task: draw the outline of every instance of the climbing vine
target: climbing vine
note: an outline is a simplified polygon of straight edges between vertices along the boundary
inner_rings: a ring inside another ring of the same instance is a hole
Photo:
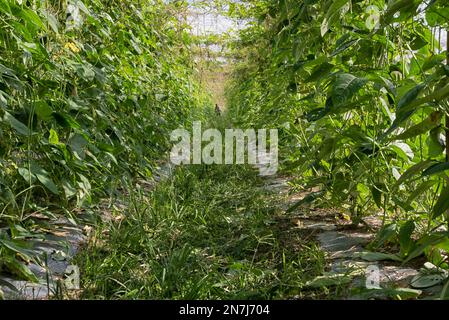
[[[169,145],[170,130],[189,122],[207,101],[196,84],[188,30],[182,17],[186,4],[182,2],[110,0],[67,0],[45,1],[0,0],[0,271],[8,271],[28,280],[37,280],[24,264],[34,258],[33,239],[40,237],[36,217],[54,219],[61,214],[76,222],[77,218],[72,209],[87,207],[138,177],[143,178],[151,176],[157,160],[162,158]]]
[[[295,175],[295,188],[315,191],[291,207],[290,212],[306,202],[342,208],[353,224],[358,225],[366,215],[381,214],[382,226],[372,246],[373,250],[393,251],[404,263],[424,254],[428,260],[440,268],[448,268],[449,241],[447,224],[449,220],[448,164],[445,153],[449,93],[447,55],[447,33],[449,17],[449,6],[446,1],[388,1],[378,0],[300,1],[281,0],[277,1],[249,1],[234,4],[232,13],[241,12],[240,17],[249,20],[249,26],[241,31],[234,47],[240,62],[236,68],[229,98],[231,112],[241,125],[277,127],[281,129],[283,169]]]

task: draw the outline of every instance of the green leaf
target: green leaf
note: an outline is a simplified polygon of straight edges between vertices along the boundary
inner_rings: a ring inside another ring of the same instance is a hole
[[[428,235],[427,235],[420,239],[417,246],[407,257],[403,262],[403,264],[405,264],[411,260],[423,254],[426,249],[433,246],[438,245],[438,244],[443,242],[447,240],[448,234],[445,232],[442,233],[440,232],[432,234]]]
[[[406,288],[383,288],[379,289],[363,289],[362,293],[355,296],[358,299],[362,299],[366,300],[371,299],[412,299],[416,298],[422,294],[422,291],[414,289]]]
[[[58,145],[59,143],[59,139],[58,135],[55,130],[51,129],[50,130],[49,138],[48,139],[50,144]]]
[[[310,281],[309,281],[304,285],[307,287],[317,288],[335,286],[347,284],[351,282],[354,276],[346,274],[329,274],[331,275],[327,275],[319,276]]]
[[[3,121],[4,121],[10,124],[12,128],[13,128],[20,134],[26,136],[31,134],[31,132],[29,128],[21,122],[19,121],[9,113],[6,110],[3,117]]]
[[[65,128],[71,128],[78,129],[82,127],[69,115],[58,112],[53,112],[52,115],[56,121],[59,125]]]
[[[449,170],[449,162],[444,162],[442,163],[438,163],[434,164],[423,172],[422,175],[423,177],[433,175]]]
[[[415,222],[411,220],[409,220],[400,228],[399,235],[399,241],[401,249],[401,252],[403,256],[407,256],[412,247],[414,243],[411,237],[415,229]]]
[[[368,79],[363,78],[359,78],[351,74],[346,73],[342,73],[337,75],[333,85],[332,96],[333,103],[336,105],[343,104],[349,100],[364,86]]]
[[[329,8],[323,21],[322,22],[320,30],[321,30],[321,36],[324,36],[328,31],[331,26],[335,24],[335,23],[338,19],[340,14],[340,10],[350,1],[348,0],[337,0],[331,2],[331,6]]]
[[[73,187],[71,183],[69,181],[65,180],[62,181],[62,186],[67,199],[69,199],[76,195],[77,193],[77,189]]]
[[[39,282],[39,281],[35,274],[31,272],[31,270],[25,265],[17,260],[16,258],[7,256],[6,257],[2,257],[2,263],[7,267],[10,272],[18,276],[22,279],[36,283]]]
[[[318,191],[310,194],[306,196],[305,197],[294,204],[287,209],[286,212],[289,213],[293,211],[299,207],[304,204],[310,203],[317,199],[317,198],[321,196],[326,192],[322,191]]]
[[[403,260],[398,256],[394,254],[390,254],[377,252],[371,252],[367,251],[365,252],[356,252],[354,255],[355,258],[359,258],[369,262],[376,261],[390,260],[399,262]]]
[[[76,3],[76,4],[80,10],[86,14],[87,15],[91,15],[90,11],[89,10],[81,0],[77,0]]]
[[[49,175],[47,171],[46,171],[37,164],[33,162],[31,164],[31,173],[36,176],[37,179],[50,191],[54,194],[58,195],[59,193],[58,187],[55,184],[49,177]]]
[[[395,151],[397,155],[401,157],[403,160],[408,161],[406,160],[411,160],[414,158],[414,154],[412,150],[408,144],[404,142],[395,142],[390,145],[390,148]]]
[[[85,155],[84,151],[86,146],[88,145],[88,141],[80,134],[76,134],[70,139],[69,143],[70,147],[72,150],[80,159],[84,159]]]
[[[373,198],[374,201],[379,208],[382,208],[382,193],[378,186],[372,186],[371,190]]]
[[[46,18],[49,25],[55,33],[59,33],[58,22],[55,16],[47,11],[46,10],[44,14]]]
[[[0,244],[1,244],[7,248],[21,255],[25,258],[29,260],[33,259],[34,252],[28,248],[28,245],[24,242],[4,239],[0,239]]]
[[[313,69],[311,74],[305,81],[306,83],[309,82],[315,81],[325,76],[327,76],[334,66],[334,65],[327,62],[325,62],[317,66]]]
[[[397,107],[397,112],[407,109],[405,108],[410,105],[414,100],[416,100],[419,95],[425,87],[425,84],[418,84],[406,93],[399,101]]]
[[[442,64],[446,58],[446,56],[443,52],[443,54],[433,55],[427,58],[424,62],[422,66],[422,70],[425,71],[426,71],[432,68],[437,65]]]
[[[113,145],[111,145],[104,143],[102,143],[100,142],[95,145],[101,150],[107,152],[111,152],[112,154],[115,150],[115,149]]]
[[[19,16],[21,16],[25,21],[33,24],[39,28],[42,29],[46,30],[46,26],[45,25],[40,18],[33,10],[25,8],[22,8],[19,12]]]
[[[405,171],[396,183],[394,188],[396,188],[400,185],[407,180],[411,178],[415,175],[421,172],[436,162],[432,160],[425,160],[414,165]]]
[[[414,188],[413,192],[411,193],[406,201],[406,203],[411,203],[418,197],[425,192],[434,188],[432,187],[438,182],[435,180],[429,180],[421,183],[418,187]]]
[[[41,100],[40,101],[36,101],[34,105],[35,111],[35,112],[38,116],[40,118],[43,120],[48,120],[51,118],[53,110],[52,109],[45,101]]]
[[[439,112],[435,112],[430,115],[430,116],[420,123],[408,129],[404,132],[395,137],[392,138],[392,140],[403,140],[412,138],[425,133],[438,126],[441,120],[441,113]]]
[[[418,50],[422,48],[423,47],[428,44],[427,40],[422,37],[423,36],[417,35],[416,36],[411,43],[410,46],[412,50]]]
[[[7,16],[8,16],[12,13],[9,4],[6,0],[2,0],[1,2],[0,0],[0,12],[2,12]]]
[[[377,234],[375,242],[376,244],[376,248],[378,248],[384,244],[384,243],[393,239],[396,235],[397,224],[395,223],[390,223],[392,224],[385,225]]]
[[[441,134],[442,128],[440,127],[436,127],[429,132],[429,135],[426,141],[426,143],[428,146],[428,156],[431,157],[437,157],[441,155],[444,152],[445,148],[445,143],[443,139],[441,138]]]
[[[435,4],[435,1],[431,2],[432,3],[426,11],[426,20],[430,27],[441,27],[446,26],[448,25],[449,17],[449,7],[445,7],[440,4],[436,3]]]
[[[449,186],[445,186],[447,187],[444,187],[432,211],[431,218],[434,219],[438,217],[444,213],[445,212],[449,210]]]
[[[36,177],[32,174],[30,172],[27,168],[21,168],[23,167],[19,168],[18,169],[19,174],[23,177],[26,182],[29,183],[29,182],[34,183],[36,179]]]
[[[411,282],[410,280],[410,285],[414,288],[422,289],[423,288],[428,288],[439,284],[445,280],[445,277],[439,274],[419,274],[412,278]]]

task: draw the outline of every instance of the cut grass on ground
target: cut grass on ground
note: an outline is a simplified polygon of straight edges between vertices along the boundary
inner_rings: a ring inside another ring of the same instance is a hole
[[[114,219],[97,227],[88,244],[75,259],[80,266],[83,291],[81,298],[88,299],[281,299],[296,297],[313,297],[324,293],[303,289],[304,283],[322,273],[325,265],[324,256],[312,239],[303,244],[299,238],[290,246],[283,236],[284,231],[277,218],[285,213],[275,207],[277,195],[262,188],[264,182],[253,168],[242,166],[179,166],[171,177],[162,182],[150,193],[136,188],[130,189],[126,201],[128,205],[126,211],[114,213],[124,218]]]

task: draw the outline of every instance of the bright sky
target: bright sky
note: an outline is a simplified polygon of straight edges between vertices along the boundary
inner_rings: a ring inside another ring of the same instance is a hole
[[[236,23],[228,18],[218,15],[207,13],[202,13],[198,12],[190,14],[188,18],[188,22],[192,27],[192,32],[197,35],[220,34],[236,28]]]
[[[242,21],[237,21],[216,13],[213,9],[209,8],[198,8],[192,7],[189,15],[187,19],[188,23],[192,26],[192,31],[194,35],[199,35],[222,34],[230,31],[240,29],[246,24]],[[193,0],[189,0],[190,3],[194,2]]]

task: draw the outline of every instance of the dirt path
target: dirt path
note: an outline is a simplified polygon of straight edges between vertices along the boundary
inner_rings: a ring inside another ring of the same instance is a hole
[[[375,231],[379,228],[381,221],[380,217],[371,216],[363,219],[364,224],[354,228],[347,220],[342,219],[341,211],[334,209],[324,209],[301,206],[289,213],[287,210],[310,193],[291,194],[288,182],[290,177],[282,177],[272,176],[267,178],[267,188],[283,195],[283,201],[280,205],[282,210],[285,214],[280,220],[280,227],[286,236],[287,241],[297,241],[298,237],[304,241],[317,241],[326,257],[326,270],[322,275],[309,282],[308,286],[315,288],[325,287],[338,289],[338,295],[332,299],[408,299],[412,298],[427,299],[437,299],[442,289],[442,284],[419,289],[413,288],[412,284],[423,265],[422,260],[404,266],[400,261],[391,260],[392,255],[372,252],[367,248],[375,236]]]

